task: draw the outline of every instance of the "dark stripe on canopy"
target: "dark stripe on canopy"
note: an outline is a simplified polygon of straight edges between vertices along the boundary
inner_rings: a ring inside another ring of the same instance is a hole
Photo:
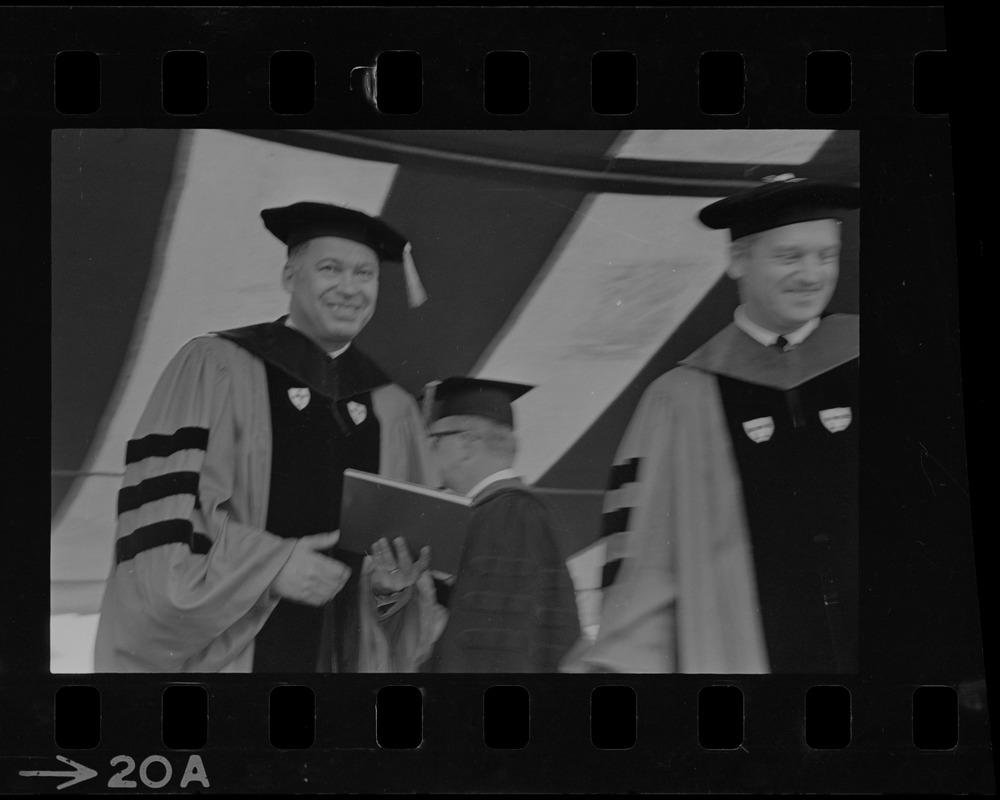
[[[51,467],[76,472],[83,467],[91,445],[101,437],[98,427],[111,401],[127,357],[155,257],[157,237],[165,213],[180,134],[177,130],[74,129],[53,131],[51,142],[51,254],[52,349],[51,354]],[[66,476],[52,477],[51,510],[55,516],[76,477]]]
[[[382,213],[385,219],[410,239],[415,262],[430,299],[418,309],[407,310],[400,276],[382,275],[377,312],[357,340],[359,345],[411,392],[417,393],[428,380],[470,373],[505,324],[555,250],[586,196],[581,189],[553,188],[546,181],[503,172],[452,170],[407,165],[399,169]],[[573,137],[576,151],[588,147],[593,158],[601,157],[616,135],[612,130],[601,136],[548,131],[547,145],[557,150],[560,137]],[[517,142],[520,134],[511,133],[512,142]]]

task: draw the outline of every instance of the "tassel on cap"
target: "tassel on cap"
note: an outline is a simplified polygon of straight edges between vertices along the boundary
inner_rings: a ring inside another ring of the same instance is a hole
[[[407,294],[408,304],[410,308],[416,308],[423,304],[428,298],[427,294],[421,282],[414,263],[411,253],[411,245],[408,241],[403,248],[403,268]]]

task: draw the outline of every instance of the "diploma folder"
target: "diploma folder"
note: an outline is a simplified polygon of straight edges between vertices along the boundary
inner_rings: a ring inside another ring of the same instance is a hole
[[[348,468],[344,474],[339,547],[355,553],[371,553],[373,542],[386,537],[394,551],[392,540],[396,537],[404,537],[413,559],[417,559],[423,545],[431,548],[431,566],[433,570],[453,574],[457,572],[471,513],[472,499],[463,496]]]

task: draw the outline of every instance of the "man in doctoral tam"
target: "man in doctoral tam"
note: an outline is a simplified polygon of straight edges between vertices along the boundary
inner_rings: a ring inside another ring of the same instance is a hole
[[[330,204],[305,202],[261,212],[265,227],[288,248],[280,281],[290,297],[289,314],[277,320],[198,337],[186,344],[165,369],[127,447],[125,482],[119,494],[114,563],[103,600],[96,645],[96,671],[127,672],[225,672],[406,671],[413,669],[420,638],[417,604],[409,602],[412,585],[427,559],[386,570],[336,550],[343,471],[350,467],[417,482],[433,481],[421,419],[415,401],[351,343],[375,312],[381,264],[402,261],[411,287],[416,289],[406,239],[379,218]]]
[[[707,227],[730,230],[731,259],[727,274],[737,281],[741,300],[732,323],[647,389],[620,446],[605,504],[608,554],[600,627],[595,643],[580,643],[563,666],[568,671],[727,673],[840,673],[857,671],[858,630],[857,500],[858,490],[858,318],[852,315],[822,316],[838,280],[842,213],[859,205],[857,187],[783,177],[706,206],[698,216]]]
[[[574,587],[559,548],[550,507],[526,486],[513,469],[516,446],[512,402],[533,387],[503,382],[454,376],[425,388],[424,403],[428,413],[428,433],[441,478],[448,488],[472,498],[472,513],[456,579],[447,593],[447,622],[425,670],[442,673],[496,673],[557,672],[559,664],[580,633]]]

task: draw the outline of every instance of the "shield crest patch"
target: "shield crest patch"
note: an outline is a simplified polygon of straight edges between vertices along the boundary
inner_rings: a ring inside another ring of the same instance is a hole
[[[289,388],[288,393],[289,399],[296,408],[301,411],[308,405],[311,399],[311,395],[308,388],[303,387],[301,388]]]
[[[827,430],[832,433],[840,432],[846,429],[852,422],[852,412],[850,407],[840,407],[836,408],[824,409],[819,411],[819,416],[822,423]]]
[[[349,401],[347,404],[347,409],[349,414],[355,425],[361,425],[365,420],[367,416],[367,410],[365,405],[354,401]]]
[[[775,427],[773,417],[767,416],[743,422],[742,424],[745,432],[750,439],[755,443],[761,443],[766,442],[772,437]]]

